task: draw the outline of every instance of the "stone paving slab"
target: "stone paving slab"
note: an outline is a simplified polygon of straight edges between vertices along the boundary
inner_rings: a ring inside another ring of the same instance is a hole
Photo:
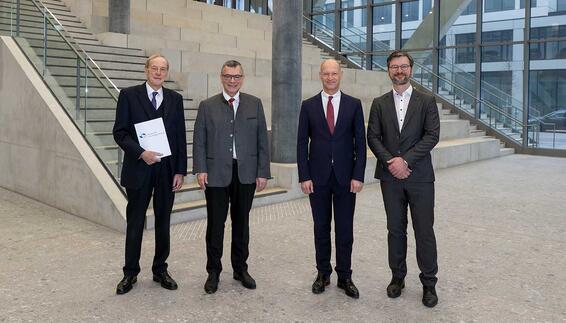
[[[368,185],[358,196],[355,220],[355,238],[353,260],[353,278],[361,293],[359,301],[348,298],[336,286],[336,275],[325,293],[318,295],[311,294],[310,287],[315,275],[312,221],[308,199],[302,199],[253,209],[251,217],[251,239],[250,272],[259,286],[251,292],[233,280],[229,257],[230,230],[226,235],[224,267],[218,292],[213,295],[204,294],[205,266],[205,221],[201,220],[173,226],[170,271],[181,287],[176,291],[167,291],[151,280],[151,262],[154,248],[153,231],[146,231],[142,254],[142,271],[133,290],[126,295],[116,296],[115,287],[121,276],[124,242],[121,234],[0,188],[0,322],[201,322],[205,321],[266,322],[566,322],[566,211],[566,159],[520,155],[504,157],[437,171],[436,229],[439,252],[439,281],[437,286],[440,302],[434,309],[425,308],[420,302],[421,290],[416,263],[413,233],[409,229],[408,274],[402,296],[397,299],[386,298],[385,289],[390,277],[387,261],[385,216],[378,184]]]

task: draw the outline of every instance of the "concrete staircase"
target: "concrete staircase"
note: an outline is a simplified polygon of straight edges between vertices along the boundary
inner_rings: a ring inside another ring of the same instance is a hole
[[[269,17],[204,4],[188,0],[167,1],[163,0],[132,2],[132,33],[127,35],[102,32],[95,35],[59,0],[43,1],[58,18],[68,32],[119,88],[142,83],[145,79],[143,65],[148,54],[159,51],[170,59],[170,79],[165,86],[180,92],[184,98],[189,156],[192,151],[192,132],[198,101],[220,92],[219,67],[227,59],[236,59],[242,62],[246,75],[243,91],[260,97],[263,101],[269,128],[271,121],[271,23]],[[512,149],[502,148],[499,140],[489,137],[439,104],[441,119],[441,142],[433,151],[434,167],[443,168],[513,153]],[[114,171],[117,164],[117,148],[111,134],[116,104],[113,99],[100,97],[88,106],[87,138],[103,162]],[[392,89],[386,73],[344,68],[342,87],[345,92],[361,99],[367,120],[372,99]],[[74,58],[55,40],[49,42],[48,67],[54,82],[52,92],[62,91],[69,102],[60,98],[64,106],[73,106],[75,83]],[[254,205],[266,204],[302,196],[298,189],[296,168],[272,164],[273,178],[264,192],[258,193]],[[176,198],[171,222],[179,222],[205,216],[205,203],[203,193],[198,189],[193,176],[187,176],[183,189]],[[307,98],[321,90],[318,72],[321,59],[328,56],[316,46],[303,41],[303,97]],[[22,0],[22,31],[29,42],[28,56],[41,60],[42,32],[41,17],[29,0]],[[9,31],[9,0],[0,0],[0,30]],[[100,29],[93,24],[104,14],[103,10],[80,17],[94,29]],[[365,180],[372,183],[376,160],[370,152]],[[102,88],[90,87],[88,95],[96,99],[96,93],[104,94]],[[149,211],[147,221],[147,227],[153,227],[153,213]],[[189,172],[192,165],[192,157],[188,158]],[[80,115],[84,118],[84,107]]]
[[[140,84],[145,81],[144,66],[147,56],[144,50],[138,49],[103,45],[70,11],[61,1],[42,1],[62,24],[65,29],[85,52],[90,56],[119,89]],[[101,85],[90,85],[88,89],[88,109],[82,105],[80,117],[76,120],[77,124],[85,124],[86,138],[102,161],[113,174],[117,174],[118,147],[113,139],[112,130],[115,116],[116,102]],[[47,68],[52,79],[52,91],[61,94],[58,98],[71,115],[75,114],[74,105],[76,94],[76,55],[52,32],[48,40]],[[20,36],[26,40],[19,41],[28,56],[38,66],[43,58],[43,18],[31,1],[21,0],[21,21]],[[204,196],[194,181],[194,177],[189,175],[179,194],[177,192],[171,222],[180,222],[203,215],[205,203]],[[188,170],[190,174],[192,167],[192,132],[197,110],[197,106],[174,81],[167,81],[165,86],[178,92],[184,97],[185,117],[187,132]],[[10,33],[10,1],[0,0],[0,33]],[[284,189],[271,186],[257,194],[258,199],[256,204],[261,204],[261,198],[285,193]],[[153,212],[149,210],[147,223],[148,227],[153,226]],[[95,84],[92,75],[89,79],[89,84]],[[85,110],[88,116],[84,121]],[[83,84],[81,92],[85,93]]]

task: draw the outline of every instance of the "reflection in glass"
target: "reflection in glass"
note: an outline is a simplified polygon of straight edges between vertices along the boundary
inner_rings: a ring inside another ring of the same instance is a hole
[[[313,0],[313,12],[317,12],[333,10],[335,9],[335,1],[333,0]]]

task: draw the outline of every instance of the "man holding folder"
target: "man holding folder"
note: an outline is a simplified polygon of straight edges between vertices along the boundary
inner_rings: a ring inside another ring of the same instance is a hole
[[[153,194],[153,207],[155,218],[155,253],[152,266],[153,280],[160,283],[162,287],[171,290],[177,289],[177,284],[168,273],[166,260],[170,250],[170,216],[174,199],[174,193],[180,189],[187,173],[186,131],[182,96],[177,93],[162,86],[168,74],[168,61],[162,55],[151,55],[146,62],[145,69],[147,81],[142,84],[121,90],[118,101],[113,135],[116,142],[125,153],[121,175],[121,185],[126,188],[128,202],[126,211],[127,221],[124,276],[117,286],[116,294],[124,294],[130,291],[137,280],[137,276],[140,271],[139,261],[141,252],[141,245],[147,209]],[[168,142],[171,155],[166,151],[160,152],[142,148],[144,135],[136,133],[136,123],[138,128],[145,122],[151,121],[164,126],[166,137],[162,135],[161,141]]]

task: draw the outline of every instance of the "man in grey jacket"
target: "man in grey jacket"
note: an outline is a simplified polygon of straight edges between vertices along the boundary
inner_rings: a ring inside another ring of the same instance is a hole
[[[200,103],[195,124],[193,143],[193,173],[197,175],[198,184],[205,193],[207,204],[207,225],[206,240],[208,277],[204,286],[205,292],[211,294],[216,292],[222,267],[221,260],[223,249],[224,228],[229,205],[232,228],[231,260],[233,269],[233,278],[241,282],[243,286],[249,289],[255,289],[257,283],[248,273],[247,261],[249,254],[249,212],[251,208],[255,191],[260,191],[264,189],[270,176],[270,164],[268,146],[267,128],[262,104],[259,98],[240,92],[244,77],[244,70],[239,62],[232,60],[225,62],[221,69],[220,79],[223,86],[223,92]]]

